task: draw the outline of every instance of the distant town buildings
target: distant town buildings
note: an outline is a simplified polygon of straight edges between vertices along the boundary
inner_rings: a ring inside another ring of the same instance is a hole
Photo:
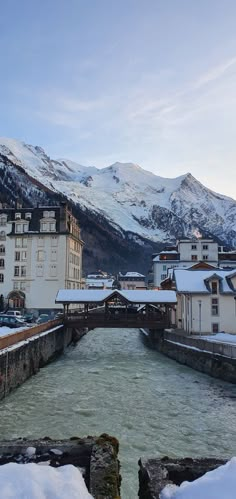
[[[59,206],[41,206],[33,208],[0,209],[0,294],[5,298],[5,303],[14,308],[26,308],[30,310],[48,310],[58,308],[55,304],[55,297],[59,288],[76,289],[81,288],[82,266],[82,257],[83,243],[80,237],[80,229],[77,221],[64,203]]]
[[[168,247],[157,254],[153,256],[152,265],[152,277],[149,281],[149,285],[155,288],[159,288],[161,286],[161,282],[167,278],[169,270],[176,268],[188,268],[198,262],[204,262],[215,267],[230,268],[228,269],[236,268],[236,251],[226,251],[212,239],[197,239],[191,240],[183,238],[176,242],[176,246]]]
[[[145,277],[144,275],[137,272],[126,272],[125,274],[119,273],[117,279],[119,283],[121,291],[123,289],[133,290],[138,289],[146,289]]]
[[[84,289],[112,289],[114,284],[115,280],[114,276],[112,276],[104,272],[99,271],[94,273],[88,274],[86,278],[85,279],[84,285]]]

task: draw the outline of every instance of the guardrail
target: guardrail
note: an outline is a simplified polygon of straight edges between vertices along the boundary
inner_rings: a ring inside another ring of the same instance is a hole
[[[188,336],[177,334],[173,332],[164,332],[164,339],[167,340],[172,341],[176,343],[180,343],[184,345],[189,346],[214,354],[225,356],[236,360],[236,345],[234,345],[205,340],[200,338],[192,338]]]
[[[63,321],[60,319],[56,319],[44,323],[39,325],[36,325],[31,327],[27,327],[25,330],[17,332],[0,337],[0,350],[7,348],[14,345],[15,344],[20,342],[31,338],[34,336],[53,328],[57,326],[58,325],[63,325]]]

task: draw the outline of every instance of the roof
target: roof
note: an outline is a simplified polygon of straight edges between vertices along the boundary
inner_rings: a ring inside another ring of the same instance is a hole
[[[197,270],[193,272],[189,269],[174,269],[174,273],[176,285],[177,292],[209,294],[211,291],[208,285],[209,280],[216,280],[220,281],[220,293],[226,293],[235,294],[235,291],[230,283],[230,279],[234,276],[235,272],[230,271],[226,271],[218,269],[210,270]]]
[[[172,304],[176,303],[176,295],[175,291],[163,290],[125,290],[121,291],[117,290],[74,290],[62,289],[58,291],[55,302],[63,304],[76,303],[102,303],[106,301],[116,295],[120,296],[124,301],[131,303],[136,303],[140,304],[145,303],[168,304]]]

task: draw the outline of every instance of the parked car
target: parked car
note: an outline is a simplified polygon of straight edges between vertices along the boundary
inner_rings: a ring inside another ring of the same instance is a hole
[[[22,316],[22,320],[27,323],[35,323],[36,321],[36,320],[35,316],[31,313],[28,313]]]
[[[13,328],[26,327],[27,325],[25,322],[18,318],[13,316],[1,315],[0,318],[0,327],[6,326],[5,327]]]
[[[23,316],[21,312],[17,310],[9,310],[3,315],[14,317],[21,319],[23,318]]]
[[[48,314],[40,314],[37,320],[36,321],[37,324],[45,323],[46,322],[52,319],[51,318]]]

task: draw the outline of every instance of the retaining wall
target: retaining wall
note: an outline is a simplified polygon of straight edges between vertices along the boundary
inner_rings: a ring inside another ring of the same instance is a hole
[[[236,383],[236,367],[235,346],[210,342],[200,339],[187,337],[176,333],[151,330],[150,329],[148,337],[149,343],[155,349],[180,363],[188,366],[199,371],[212,376],[232,383]]]
[[[65,328],[61,322],[57,320],[33,327],[17,333],[0,338],[0,345],[3,349],[0,350],[0,400],[8,394],[14,389],[21,385],[28,378],[37,373],[39,369],[51,361],[57,356],[61,354],[68,345],[74,341],[78,341],[85,333],[85,330],[79,331],[72,328]]]
[[[29,462],[40,463],[45,462],[45,464],[55,467],[59,467],[65,465],[70,464],[80,468],[83,474],[88,489],[91,493],[94,499],[119,499],[120,495],[120,467],[118,457],[119,444],[117,439],[106,434],[102,434],[99,438],[90,436],[86,438],[73,437],[67,440],[52,440],[48,437],[38,440],[31,440],[23,439],[12,441],[4,441],[0,442],[0,465],[12,462],[24,464]],[[26,452],[29,447],[31,452]]]

